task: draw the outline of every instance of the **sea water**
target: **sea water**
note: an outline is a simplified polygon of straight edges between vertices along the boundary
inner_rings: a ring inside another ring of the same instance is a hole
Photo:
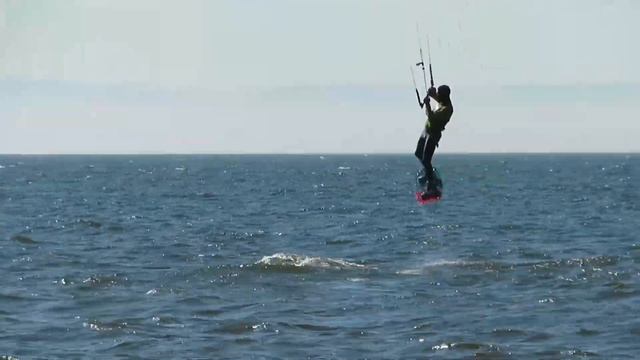
[[[0,357],[24,359],[76,358],[305,359],[490,359],[638,358],[640,351],[640,155],[456,155],[436,154],[435,163],[445,183],[442,201],[422,207],[415,200],[417,160],[409,155],[195,156],[0,156]]]

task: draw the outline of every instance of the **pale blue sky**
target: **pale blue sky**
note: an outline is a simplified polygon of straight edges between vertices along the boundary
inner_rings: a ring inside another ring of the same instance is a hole
[[[431,39],[435,80],[452,85],[455,112],[438,151],[454,152],[640,151],[640,126],[634,121],[640,108],[635,101],[640,93],[640,49],[635,38],[640,32],[640,2],[632,0],[489,1],[261,0],[197,1],[119,0],[0,0],[0,153],[32,153],[251,152],[411,152],[425,119],[415,104],[408,67],[417,60],[416,22]]]

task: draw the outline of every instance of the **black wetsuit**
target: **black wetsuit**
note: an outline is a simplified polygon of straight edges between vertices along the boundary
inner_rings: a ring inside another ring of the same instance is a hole
[[[432,111],[429,103],[426,103],[428,119],[424,130],[419,139],[414,153],[424,167],[426,177],[425,181],[429,181],[431,186],[431,180],[433,177],[433,173],[432,160],[435,150],[439,143],[446,124],[449,122],[453,112],[453,108],[450,102],[447,104],[439,104],[438,110]]]
[[[419,138],[415,152],[415,156],[419,159],[425,170],[425,174],[427,177],[427,179],[431,179],[433,175],[432,159],[436,148],[439,142],[442,135],[441,132],[430,134],[426,131]]]

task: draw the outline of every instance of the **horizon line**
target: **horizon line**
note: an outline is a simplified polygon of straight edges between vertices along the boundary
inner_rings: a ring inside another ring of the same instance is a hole
[[[371,153],[363,152],[293,152],[289,153],[273,152],[239,153],[241,152],[202,152],[184,153],[160,152],[104,153],[66,153],[0,153],[0,156],[355,156],[387,156],[391,155],[398,156],[404,155],[409,156],[413,156],[413,154],[406,152],[375,152]],[[572,151],[526,152],[518,151],[480,152],[471,151],[469,152],[440,152],[439,155],[543,155],[640,155],[640,151]]]

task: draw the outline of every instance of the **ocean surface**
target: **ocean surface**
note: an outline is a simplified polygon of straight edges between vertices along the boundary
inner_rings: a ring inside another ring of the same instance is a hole
[[[0,358],[37,359],[113,358],[180,359],[640,359],[640,155],[436,155],[435,162],[444,181],[444,198],[438,203],[419,207],[414,197],[417,162],[411,155],[208,156],[0,156]]]

